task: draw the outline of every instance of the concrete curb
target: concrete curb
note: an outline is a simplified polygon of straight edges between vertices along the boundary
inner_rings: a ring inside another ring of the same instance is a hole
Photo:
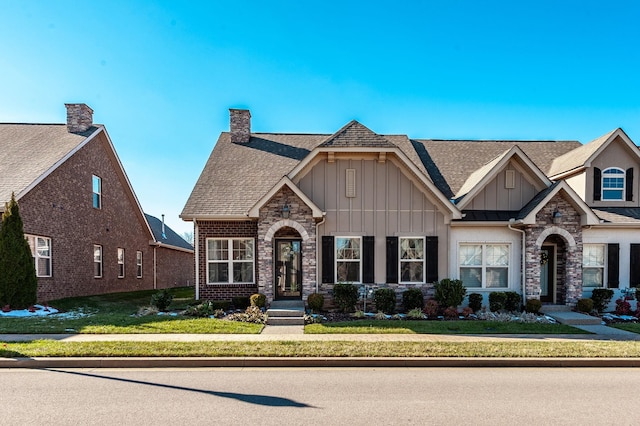
[[[80,357],[56,358],[41,357],[39,358],[8,358],[0,359],[0,369],[13,368],[41,369],[52,368],[201,368],[206,367],[255,368],[282,368],[361,367],[486,367],[490,368],[503,367],[599,367],[619,368],[624,367],[640,367],[640,358],[472,358],[418,357],[412,358],[400,357],[396,358],[356,357],[343,358],[329,357],[288,358],[284,357],[116,357]]]

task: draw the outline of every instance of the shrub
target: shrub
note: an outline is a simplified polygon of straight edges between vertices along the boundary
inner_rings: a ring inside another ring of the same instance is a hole
[[[538,314],[542,306],[541,300],[537,299],[528,299],[526,303],[525,310],[529,313]]]
[[[463,301],[466,294],[466,289],[461,280],[453,280],[446,278],[435,284],[435,300],[444,308],[449,307],[453,307],[457,308]]]
[[[443,314],[446,319],[454,320],[459,318],[459,313],[458,315],[457,307],[451,306],[445,309]]]
[[[425,314],[422,311],[422,309],[415,308],[413,309],[408,311],[407,316],[407,318],[418,320],[419,319],[423,319],[425,318]]]
[[[473,312],[476,312],[480,310],[482,306],[483,295],[478,293],[471,293],[469,296],[469,305],[468,303],[469,308],[471,308]]]
[[[209,317],[213,314],[215,310],[211,301],[206,301],[197,305],[191,306],[186,309],[183,313],[183,315],[197,317]]]
[[[469,307],[465,307],[464,309],[463,307],[462,313],[465,318],[467,318],[472,314],[474,313],[473,309]]]
[[[576,307],[577,311],[585,313],[589,313],[593,311],[593,309],[594,303],[592,299],[586,298],[582,298],[577,301],[577,303]]]
[[[166,289],[165,289],[153,294],[151,298],[151,305],[155,307],[160,311],[166,311],[173,299],[173,295]]]
[[[226,301],[214,300],[216,301],[211,301],[209,302],[213,310],[222,310],[227,311],[230,309],[231,303],[230,301]]]
[[[494,312],[498,312],[505,309],[505,305],[507,298],[506,294],[503,292],[491,292],[489,295],[489,305],[490,311]]]
[[[350,312],[354,310],[358,299],[358,288],[354,284],[346,283],[339,283],[335,284],[333,290],[334,302],[338,309],[343,312]]]
[[[635,290],[635,298],[637,302],[638,300],[640,304],[640,287],[637,287]]]
[[[374,318],[377,320],[386,320],[388,319],[386,314],[382,311],[378,311],[375,315]]]
[[[436,318],[438,315],[439,310],[439,306],[438,302],[432,299],[430,299],[426,301],[423,311],[428,318]]]
[[[250,306],[255,306],[259,308],[261,308],[265,307],[266,303],[266,297],[265,295],[260,293],[255,293],[257,294],[252,294],[249,299],[250,301]]]
[[[402,293],[402,304],[406,313],[414,309],[422,310],[424,306],[424,297],[421,290],[418,288],[410,288]]]
[[[264,324],[266,321],[266,316],[261,309],[256,306],[248,306],[244,312],[236,313],[227,316],[228,321],[229,320],[249,323]]]
[[[365,312],[361,310],[356,310],[351,316],[358,319],[362,319],[366,317]]]
[[[593,300],[594,304],[594,309],[599,312],[603,312],[607,307],[610,301],[613,296],[613,290],[601,288],[597,288],[592,291],[592,295],[591,299]]]
[[[618,315],[630,315],[631,313],[631,305],[626,299],[619,299],[621,298],[617,299],[615,303],[616,303],[615,313]]]
[[[246,308],[250,306],[250,302],[249,297],[245,296],[234,296],[236,297],[232,297],[232,303],[235,309],[245,310]]]
[[[383,312],[391,314],[395,311],[396,303],[396,295],[394,290],[390,288],[381,288],[374,291],[374,301],[378,312]]]
[[[321,294],[317,293],[313,293],[308,296],[307,302],[309,307],[312,311],[316,313],[322,311],[324,304],[324,296]]]
[[[506,311],[513,312],[520,312],[520,307],[521,297],[518,293],[514,292],[505,292],[505,298],[506,296],[504,307]]]

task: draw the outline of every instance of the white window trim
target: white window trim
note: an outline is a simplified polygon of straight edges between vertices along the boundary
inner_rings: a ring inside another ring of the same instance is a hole
[[[238,237],[234,238],[207,238],[205,243],[206,263],[206,278],[207,284],[254,284],[256,275],[255,268],[256,248],[255,239],[251,237]],[[246,240],[251,241],[252,247],[252,260],[233,260],[233,241],[244,241]],[[226,260],[213,260],[209,259],[208,242],[212,240],[219,241],[227,241],[227,248],[228,254]],[[233,267],[234,263],[251,263],[253,281],[248,282],[237,282],[233,281]],[[228,282],[210,282],[209,279],[210,275],[209,270],[211,264],[216,264],[219,263],[226,263],[228,270]]]
[[[511,242],[483,242],[465,241],[458,244],[457,265],[458,276],[461,278],[460,270],[464,268],[481,268],[481,287],[470,287],[464,286],[468,289],[473,290],[507,291],[511,285],[511,273],[512,255],[513,255]],[[494,245],[507,245],[509,254],[508,257],[508,263],[506,266],[492,265],[487,265],[486,262],[485,255],[487,246],[492,246]],[[478,245],[482,246],[482,261],[481,265],[473,265],[465,266],[460,264],[460,247],[467,245]],[[507,268],[507,284],[503,287],[487,287],[486,280],[486,270],[488,267],[499,268]]]
[[[118,276],[118,278],[125,278],[125,249],[123,248],[118,248],[117,251]],[[120,253],[122,253],[122,257],[121,258]]]
[[[583,284],[583,288],[585,289],[608,288],[607,275],[608,256],[607,243],[583,243],[583,257],[582,262],[583,274],[584,276],[584,269],[602,269],[602,284],[599,286],[587,286]],[[584,246],[601,246],[603,250],[603,264],[601,267],[593,266],[584,266]]]
[[[624,169],[617,167],[608,167],[602,171],[601,182],[601,201],[625,201],[626,187],[627,184],[626,179],[626,173]],[[604,181],[605,183],[605,177],[617,178],[621,178],[623,183],[622,188],[605,188]],[[605,191],[621,191],[621,198],[605,198]],[[605,176],[609,170],[616,170],[622,172],[621,174],[613,174],[610,176]]]
[[[401,284],[425,284],[426,266],[426,238],[423,236],[402,236],[398,238],[398,269],[400,281]],[[402,239],[421,239],[423,242],[423,259],[402,259]],[[422,263],[423,268],[422,277],[422,281],[402,281],[402,262]]]
[[[136,251],[136,277],[138,278],[142,278],[143,276],[143,252],[141,251]]]
[[[338,279],[338,262],[359,262],[359,273],[358,271],[359,280],[351,282],[357,284],[362,283],[362,272],[363,255],[362,236],[335,236],[334,255],[334,274],[335,282],[341,282]],[[338,259],[338,239],[359,239],[359,259]]]
[[[25,237],[29,240],[29,244],[34,260],[35,269],[36,277],[41,278],[52,277],[52,242],[51,238],[42,236],[26,234]],[[48,242],[47,247],[48,247],[49,255],[47,256],[41,256],[38,250],[38,238]],[[39,259],[48,259],[48,266],[49,274],[40,274],[38,269]]]
[[[100,245],[94,245],[93,248],[94,268],[94,278],[102,278],[103,276],[103,247]],[[95,274],[95,264],[99,262],[100,268],[100,274],[98,275]],[[96,250],[97,249],[99,249],[100,253],[99,261],[96,262],[95,256]]]
[[[93,208],[98,209],[102,209],[102,180],[99,176],[95,175],[92,175],[92,204]],[[98,186],[98,192],[95,192],[94,184],[94,180],[96,180],[97,178]],[[94,195],[98,195],[98,206],[95,206],[94,201]]]

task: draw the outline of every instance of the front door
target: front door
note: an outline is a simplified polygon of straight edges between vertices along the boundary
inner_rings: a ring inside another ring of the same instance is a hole
[[[289,239],[281,239],[275,241],[275,271],[274,275],[275,279],[276,295],[276,299],[301,299],[302,291],[302,273],[301,240]]]
[[[541,289],[540,300],[544,303],[554,303],[555,287],[555,246],[542,246],[541,250],[540,271],[540,283]]]

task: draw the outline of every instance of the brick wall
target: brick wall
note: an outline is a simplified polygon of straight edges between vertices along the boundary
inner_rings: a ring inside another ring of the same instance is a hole
[[[187,252],[172,249],[164,247],[159,247],[155,249],[156,251],[156,265],[157,271],[156,284],[159,289],[174,287],[190,286],[194,286],[194,254]]]

